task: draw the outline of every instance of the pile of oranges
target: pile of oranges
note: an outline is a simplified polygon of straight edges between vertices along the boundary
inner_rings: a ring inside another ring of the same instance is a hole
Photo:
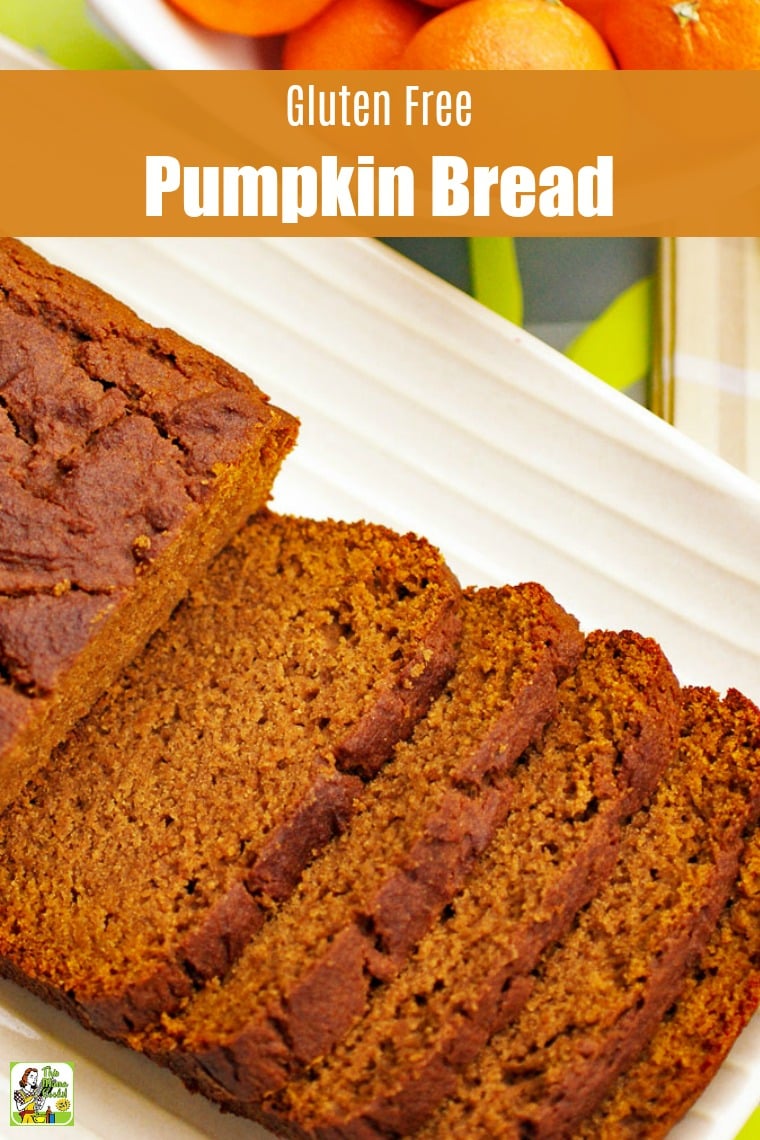
[[[760,69],[760,0],[430,0],[169,0],[186,15],[215,30],[255,36],[284,34],[283,67],[293,69],[384,69],[549,70],[674,69]]]

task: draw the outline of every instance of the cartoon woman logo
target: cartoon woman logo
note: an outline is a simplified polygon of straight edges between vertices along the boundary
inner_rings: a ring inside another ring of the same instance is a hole
[[[45,1086],[39,1087],[39,1074],[37,1069],[33,1067],[27,1067],[24,1071],[19,1082],[19,1087],[14,1092],[14,1098],[22,1123],[37,1122],[32,1120],[36,1116],[44,1115],[47,1092]]]

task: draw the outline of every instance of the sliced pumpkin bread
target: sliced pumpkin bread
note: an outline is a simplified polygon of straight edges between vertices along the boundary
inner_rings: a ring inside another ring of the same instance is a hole
[[[210,1073],[235,1095],[252,1096],[274,1089],[336,1042],[365,1009],[375,983],[396,973],[417,940],[460,886],[510,806],[514,788],[506,777],[528,744],[537,738],[556,707],[558,680],[572,668],[584,645],[576,623],[540,586],[528,585],[464,592],[462,643],[456,671],[425,719],[368,790],[348,832],[310,868],[294,894],[251,943],[227,978],[194,997],[188,1007],[166,1025],[172,1039],[163,1046],[173,1067],[187,1079],[196,1071]]]
[[[442,1097],[456,1087],[456,1075],[495,1030],[514,1017],[531,987],[531,973],[542,950],[568,929],[577,910],[589,901],[613,869],[626,816],[647,798],[673,753],[678,733],[679,689],[668,663],[656,643],[633,634],[600,633],[589,636],[582,661],[560,687],[558,712],[538,744],[526,751],[515,776],[509,814],[464,886],[420,943],[395,981],[377,989],[367,1014],[332,1052],[260,1107],[249,1104],[250,1114],[293,1135],[327,1137],[408,1136],[423,1122]]]
[[[681,747],[649,807],[639,812],[628,826],[613,877],[579,917],[571,932],[539,963],[532,992],[519,1019],[492,1040],[461,1077],[453,1094],[420,1132],[420,1138],[535,1137],[557,1140],[573,1136],[582,1119],[599,1105],[615,1081],[653,1035],[708,942],[737,875],[746,829],[754,826],[760,807],[760,721],[756,707],[732,690],[723,702],[711,689],[684,690]]]
[[[150,1024],[203,980],[225,971],[271,908],[290,893],[305,864],[343,826],[365,784],[427,708],[454,666],[460,628],[458,584],[435,549],[425,541],[367,524],[345,524],[263,515],[237,536],[152,641],[0,818],[0,971],[70,1010],[103,1033],[120,1035]]]
[[[576,1140],[660,1140],[673,1128],[709,1084],[760,1002],[760,834],[756,829],[746,846],[739,878],[706,950],[690,972],[677,1002],[669,1008],[647,1047],[626,1072],[622,1074],[595,1113],[580,1124],[573,1135]]]

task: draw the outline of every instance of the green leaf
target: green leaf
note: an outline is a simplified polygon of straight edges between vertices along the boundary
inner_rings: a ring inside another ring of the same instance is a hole
[[[655,295],[654,278],[650,276],[635,283],[618,296],[565,350],[568,357],[618,390],[623,390],[646,378],[651,369],[652,357],[654,300]]]
[[[473,295],[482,303],[500,315],[519,325],[523,323],[523,290],[513,238],[484,238],[474,237],[469,240],[470,259]]]

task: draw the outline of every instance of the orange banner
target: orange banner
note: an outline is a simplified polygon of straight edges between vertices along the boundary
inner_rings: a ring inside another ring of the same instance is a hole
[[[385,235],[711,235],[760,233],[760,77],[760,72],[679,72],[575,73],[567,72],[2,72],[0,78],[4,117],[4,169],[0,193],[0,230],[45,235],[184,235],[356,234]]]

